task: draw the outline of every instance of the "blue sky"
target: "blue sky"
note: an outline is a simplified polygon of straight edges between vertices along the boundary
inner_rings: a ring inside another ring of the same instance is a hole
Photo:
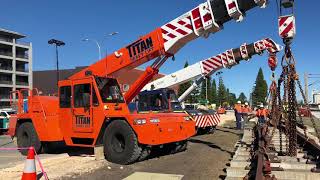
[[[98,59],[96,44],[80,41],[86,37],[96,39],[101,43],[104,55],[106,48],[110,52],[122,47],[132,42],[142,35],[146,34],[167,22],[190,10],[206,0],[164,0],[160,1],[140,0],[133,1],[101,0],[53,0],[30,0],[26,1],[14,0],[1,0],[0,21],[1,27],[26,34],[28,38],[24,40],[33,43],[34,70],[55,69],[53,46],[48,46],[47,41],[52,38],[62,39],[67,45],[60,50],[60,62],[61,68],[72,68],[76,66],[89,65]],[[243,22],[239,23],[232,21],[225,24],[224,30],[212,35],[207,39],[200,38],[190,43],[175,55],[176,61],[168,60],[159,71],[163,73],[170,73],[182,68],[186,60],[191,64],[231,48],[236,47],[245,42],[250,43],[268,36],[281,44],[281,40],[278,36],[277,25],[277,13],[275,0],[271,0],[268,8],[264,9],[257,8],[248,12],[247,16]],[[320,2],[313,0],[311,4],[300,1],[296,1],[297,34],[293,46],[293,50],[297,63],[297,70],[301,76],[306,72],[319,73],[320,62],[316,56],[320,50],[318,43],[320,22],[316,16]],[[243,91],[248,94],[254,83],[258,68],[262,66],[266,78],[269,82],[270,72],[267,65],[267,55],[254,57],[251,62],[244,62],[230,70],[224,70],[223,78],[227,87],[237,94]],[[106,34],[116,31],[120,32],[117,36],[107,37]],[[316,84],[315,88],[320,88]]]

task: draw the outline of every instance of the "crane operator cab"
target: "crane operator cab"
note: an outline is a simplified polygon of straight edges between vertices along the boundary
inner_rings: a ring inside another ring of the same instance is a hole
[[[163,89],[156,90],[150,91],[145,91],[141,92],[138,96],[137,104],[137,108],[138,112],[152,111],[169,112],[183,112],[183,109],[175,93],[172,89],[165,88]]]

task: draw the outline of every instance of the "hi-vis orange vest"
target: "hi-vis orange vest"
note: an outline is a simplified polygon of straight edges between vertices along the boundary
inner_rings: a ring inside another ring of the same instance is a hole
[[[267,117],[268,112],[267,109],[258,109],[256,115],[258,117]]]
[[[246,106],[242,107],[242,113],[250,113],[252,111],[250,107],[251,106],[244,107]]]
[[[237,104],[234,106],[235,111],[238,113],[242,113],[242,109],[241,105]]]

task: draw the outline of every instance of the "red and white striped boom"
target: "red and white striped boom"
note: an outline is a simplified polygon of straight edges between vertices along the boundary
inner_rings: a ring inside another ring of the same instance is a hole
[[[201,36],[207,38],[211,33],[215,33],[223,28],[223,24],[232,19],[237,21],[241,21],[245,12],[257,6],[263,7],[267,4],[267,0],[207,0],[206,2],[201,4],[190,11],[171,21],[149,33],[141,37],[137,40],[125,47],[118,50],[83,70],[73,75],[68,79],[79,79],[84,77],[88,74],[99,76],[105,76],[110,75],[117,77],[128,70],[139,66],[153,59],[156,59],[152,65],[148,67],[144,73],[132,84],[129,90],[125,93],[124,97],[127,103],[130,103],[131,101],[140,91],[157,73],[162,64],[170,57],[177,53],[184,45]]]
[[[199,86],[206,77],[210,76],[219,70],[225,68],[230,68],[238,64],[242,60],[249,60],[252,56],[257,54],[261,54],[265,51],[268,51],[269,56],[275,57],[275,53],[279,52],[281,50],[281,46],[277,44],[272,40],[270,38],[266,38],[251,44],[244,44],[237,48],[228,50],[222,53],[217,55],[198,62],[194,64],[162,78],[156,80],[146,85],[142,90],[150,90],[164,88],[168,88],[182,84],[189,81],[193,80],[194,82],[179,98],[180,103],[195,89]]]

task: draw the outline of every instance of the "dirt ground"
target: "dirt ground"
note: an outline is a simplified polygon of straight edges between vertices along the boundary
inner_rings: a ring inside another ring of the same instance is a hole
[[[193,180],[197,179],[202,180],[211,179],[222,179],[226,176],[224,170],[235,149],[234,148],[235,143],[240,139],[241,132],[230,128],[219,127],[214,134],[197,136],[190,139],[188,148],[185,152],[158,157],[126,166],[122,166],[114,164],[110,164],[102,167],[94,171],[95,172],[79,175],[74,175],[70,178],[62,178],[63,180],[78,179],[82,180],[89,179],[123,179],[135,172],[145,172],[169,174],[183,175],[183,180]],[[233,123],[228,123],[228,126],[234,126]]]
[[[311,118],[307,117],[302,117],[302,118],[304,125],[306,125],[308,129],[312,130],[310,132],[310,133],[315,136],[316,136],[316,135],[313,124],[311,120]],[[317,129],[320,130],[320,120],[315,117],[314,119],[315,123]],[[297,118],[298,122],[300,121],[299,116]]]

